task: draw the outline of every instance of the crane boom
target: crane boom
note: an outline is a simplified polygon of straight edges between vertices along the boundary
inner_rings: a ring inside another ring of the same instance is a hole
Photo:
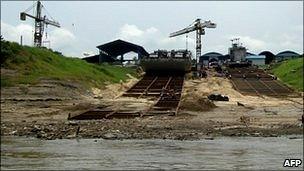
[[[35,25],[34,42],[35,46],[40,47],[41,47],[42,43],[42,38],[44,29],[44,25],[51,25],[56,27],[60,27],[60,24],[56,21],[50,20],[44,15],[45,16],[41,16],[41,11],[43,7],[43,6],[40,1],[41,0],[37,0],[36,12],[36,16],[30,15],[32,14],[28,14],[25,12],[21,12],[20,15],[20,19],[22,20],[26,20],[26,17],[29,17],[35,20]]]
[[[25,20],[26,16],[34,19],[38,21],[42,21],[46,24],[51,25],[56,27],[60,27],[60,25],[57,21],[53,21],[48,19],[44,17],[45,18],[38,18],[32,15],[28,14],[24,12],[21,12],[20,14],[20,18],[21,20]]]
[[[28,14],[24,12],[21,12],[20,15],[20,19],[22,20],[26,20],[26,16],[27,16],[36,20],[37,18],[38,20],[38,18],[32,15]]]
[[[173,37],[181,35],[187,33],[191,32],[195,30],[196,30],[196,26],[192,26],[192,27],[187,28],[171,33],[170,33],[169,37]]]
[[[51,25],[56,27],[60,28],[60,24],[56,21],[53,21],[46,18],[47,19],[44,19],[45,24]]]
[[[212,21],[205,21],[204,23],[200,23],[201,25],[201,27],[212,28],[216,28],[216,24],[211,22]]]
[[[216,24],[215,23],[211,23],[211,21],[206,21],[203,23],[198,23],[195,25],[191,27],[186,28],[172,33],[170,33],[169,37],[173,37],[181,35],[187,33],[194,31],[198,29],[203,29],[204,27],[209,28],[216,28]],[[202,31],[202,35],[204,34]]]
[[[173,37],[188,33],[194,31],[196,31],[196,61],[197,63],[197,59],[201,56],[201,35],[204,35],[205,33],[205,29],[203,28],[216,28],[216,24],[211,22],[212,21],[204,21],[202,24],[201,19],[197,19],[193,22],[194,24],[194,25],[190,27],[190,26],[181,30],[171,33],[170,33],[169,37]]]

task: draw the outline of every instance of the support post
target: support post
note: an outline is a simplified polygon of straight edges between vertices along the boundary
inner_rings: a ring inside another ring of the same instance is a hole
[[[21,34],[20,39],[20,45],[23,46],[23,36]]]
[[[123,55],[121,55],[121,64],[123,67]]]

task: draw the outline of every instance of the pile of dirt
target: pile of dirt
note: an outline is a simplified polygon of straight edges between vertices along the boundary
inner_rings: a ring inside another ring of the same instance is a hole
[[[140,80],[134,77],[129,74],[126,75],[130,78],[128,80],[124,82],[121,79],[119,83],[112,84],[114,83],[106,82],[106,84],[105,89],[101,89],[94,87],[91,90],[92,93],[95,98],[112,99],[117,98],[117,97],[122,95],[122,94],[133,86],[138,80]]]
[[[216,107],[216,105],[211,101],[208,98],[196,95],[192,95],[191,97],[188,93],[188,95],[184,96],[181,101],[180,108],[181,110],[194,111],[208,111]]]

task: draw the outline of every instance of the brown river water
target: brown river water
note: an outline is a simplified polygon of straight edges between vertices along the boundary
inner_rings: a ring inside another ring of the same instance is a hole
[[[285,170],[292,169],[303,170],[303,164],[297,168],[283,168],[284,160],[288,158],[297,159],[303,159],[303,136],[297,134],[296,136],[282,137],[216,137],[212,140],[183,141],[175,140],[148,139],[146,140],[114,140],[92,139],[72,139],[42,140],[34,138],[18,137],[1,137],[1,170],[13,169],[40,170],[50,169],[71,170],[79,169],[100,170],[126,170],[130,169],[134,170],[153,169],[176,169],[187,170],[194,169],[198,170],[205,169],[245,169],[254,170],[258,169],[267,170]]]

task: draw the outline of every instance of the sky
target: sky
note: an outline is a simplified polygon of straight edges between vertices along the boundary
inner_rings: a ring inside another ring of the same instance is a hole
[[[61,24],[60,28],[48,26],[46,30],[47,36],[44,33],[44,41],[50,41],[46,46],[61,52],[65,55],[73,57],[84,57],[84,53],[91,54],[98,54],[97,46],[118,39],[129,41],[142,46],[150,53],[158,49],[164,49],[168,50],[177,49],[186,49],[186,35],[182,35],[173,38],[169,38],[169,34],[189,26],[195,19],[200,18],[204,21],[209,20],[217,24],[216,28],[205,29],[206,34],[202,36],[202,54],[214,51],[224,54],[228,54],[228,49],[231,45],[230,39],[235,38],[240,38],[240,42],[247,48],[249,52],[257,54],[265,50],[269,50],[275,54],[285,50],[291,50],[303,55],[303,2],[299,1],[214,1],[102,1],[41,1],[47,11],[47,18],[54,19]],[[28,17],[25,22],[19,19],[20,12],[24,11],[33,5],[34,1],[1,1],[1,34],[5,40],[20,42],[20,36],[23,35],[23,44],[33,45],[33,41],[34,21]],[[188,34],[188,49],[195,53],[195,31]],[[33,14],[33,9],[28,12]]]

